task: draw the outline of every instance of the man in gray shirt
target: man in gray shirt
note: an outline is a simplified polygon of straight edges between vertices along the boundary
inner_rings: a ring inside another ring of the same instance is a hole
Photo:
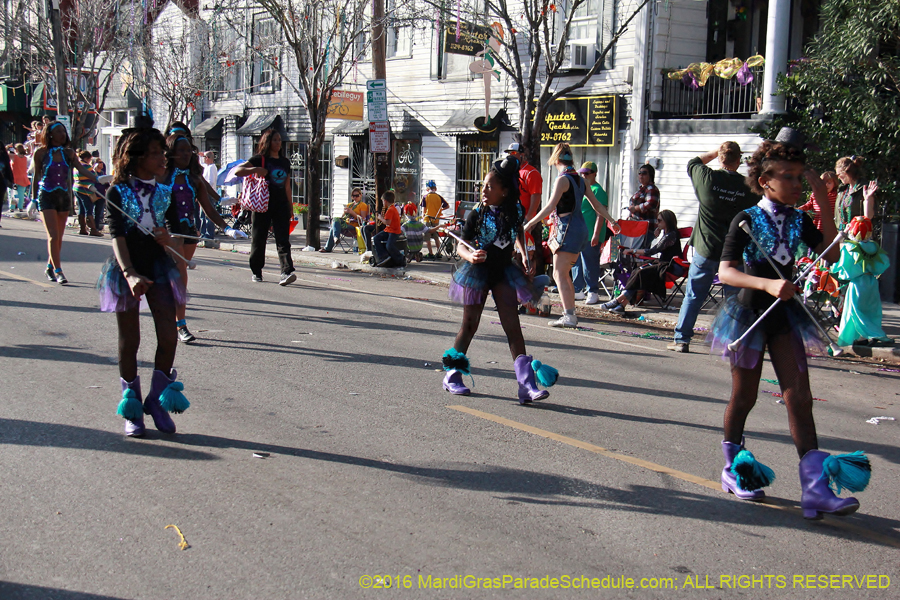
[[[740,165],[741,151],[737,143],[728,140],[717,149],[690,160],[687,167],[699,204],[698,216],[690,242],[694,249],[685,290],[685,297],[680,309],[673,342],[666,347],[671,351],[688,352],[696,319],[706,299],[717,272],[725,238],[731,222],[737,213],[758,203],[759,197],[753,194],[745,184],[743,175],[736,172]],[[718,157],[721,169],[715,170],[706,165]]]

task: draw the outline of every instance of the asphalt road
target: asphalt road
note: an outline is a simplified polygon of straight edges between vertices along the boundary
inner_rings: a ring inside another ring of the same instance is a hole
[[[587,322],[583,331],[553,331],[542,318],[522,318],[528,350],[562,372],[548,400],[527,408],[518,405],[511,359],[495,312],[486,311],[472,349],[473,396],[453,398],[441,389],[440,356],[451,344],[462,313],[438,286],[300,264],[297,283],[282,289],[270,267],[262,284],[251,283],[245,255],[200,249],[190,283],[189,324],[200,340],[178,348],[176,367],[192,407],[175,418],[179,433],[127,440],[115,411],[119,397],[114,316],[98,312],[95,285],[101,262],[111,253],[110,241],[67,236],[63,256],[68,287],[44,282],[45,242],[38,224],[3,218],[0,247],[0,598],[151,599],[412,598],[900,598],[899,448],[900,421],[869,425],[866,418],[898,415],[898,373],[828,359],[811,361],[820,447],[833,453],[865,449],[873,462],[873,480],[856,515],[808,523],[800,516],[797,456],[790,439],[784,405],[763,390],[748,423],[747,446],[778,475],[764,506],[738,501],[719,489],[721,422],[731,385],[727,364],[704,353],[666,353],[665,341],[631,337],[617,325]],[[148,387],[155,343],[149,312],[142,320],[141,374]],[[177,525],[190,547],[180,551],[178,533],[166,525]],[[599,590],[548,586],[595,585]],[[536,582],[548,589],[516,589]]]

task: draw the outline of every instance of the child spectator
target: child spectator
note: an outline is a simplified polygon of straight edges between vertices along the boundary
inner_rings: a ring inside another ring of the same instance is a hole
[[[92,179],[76,170],[75,177],[74,193],[77,199],[77,216],[80,229],[78,233],[81,235],[102,236],[95,226],[94,215],[94,203],[96,198],[96,194],[91,185]],[[83,150],[76,153],[81,164],[87,168],[91,168],[91,157],[90,152]]]
[[[406,220],[401,229],[407,240],[407,248],[410,256],[415,256],[420,261],[424,237],[429,230],[418,218],[416,205],[412,203],[407,203],[404,207],[404,212],[406,216]]]
[[[373,237],[376,254],[376,260],[381,259],[375,266],[386,267],[392,262],[399,266],[405,266],[405,258],[396,246],[397,237],[402,233],[399,213],[394,205],[395,195],[393,191],[387,191],[382,196],[381,200],[385,207],[383,215],[376,215],[376,221],[385,225],[385,229]]]

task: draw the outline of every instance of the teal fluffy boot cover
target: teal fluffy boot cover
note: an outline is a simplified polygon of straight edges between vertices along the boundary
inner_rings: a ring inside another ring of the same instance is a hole
[[[870,481],[871,465],[867,456],[861,450],[849,454],[835,455],[828,456],[823,463],[823,473],[822,478],[828,478],[830,486],[837,495],[845,488],[851,492],[859,492],[864,490]]]
[[[737,486],[742,490],[749,491],[757,490],[770,485],[775,479],[775,475],[772,469],[756,460],[752,453],[746,450],[741,450],[735,457],[732,464],[731,471],[736,477]]]
[[[558,381],[559,375],[558,370],[537,360],[533,360],[531,366],[535,373],[537,381],[542,387],[547,388],[551,387]]]
[[[453,348],[449,348],[444,354],[442,358],[443,369],[446,371],[450,371],[455,370],[464,375],[471,375],[470,370],[470,364],[469,360],[465,354]]]
[[[124,391],[122,399],[119,404],[117,410],[117,414],[128,420],[140,420],[143,416],[143,406],[141,401],[137,394],[134,390],[129,388]]]
[[[165,411],[178,414],[182,413],[190,407],[189,402],[183,393],[184,387],[182,382],[174,381],[163,390],[159,397],[160,404]]]

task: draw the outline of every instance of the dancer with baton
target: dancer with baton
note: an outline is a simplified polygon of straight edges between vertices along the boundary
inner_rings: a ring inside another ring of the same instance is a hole
[[[171,187],[156,181],[166,173],[165,140],[159,131],[148,126],[125,131],[117,144],[114,157],[115,178],[106,198],[113,210],[108,214],[114,254],[104,265],[98,284],[101,311],[116,313],[118,332],[118,360],[122,396],[117,413],[125,419],[125,434],[134,438],[145,434],[143,415],[150,414],[158,431],[175,434],[176,428],[168,412],[182,413],[189,405],[173,367],[177,342],[175,307],[187,301],[184,282],[167,250],[169,235],[166,225],[175,227],[174,211],[170,211]],[[137,372],[137,353],[141,339],[139,309],[141,296],[145,296],[155,323],[157,346],[150,390],[142,401],[140,379]]]
[[[813,402],[808,375],[807,351],[823,347],[817,327],[798,302],[788,302],[799,289],[790,281],[796,252],[801,241],[831,262],[838,258],[836,245],[824,242],[836,237],[835,226],[825,219],[819,232],[808,215],[794,208],[802,193],[804,175],[813,187],[824,186],[813,170],[806,170],[800,133],[786,128],[779,135],[779,141],[764,141],[748,162],[747,186],[764,197],[758,205],[741,212],[733,220],[725,242],[718,274],[723,283],[743,289],[728,300],[715,319],[711,332],[712,352],[722,351],[732,364],[732,395],[725,413],[722,448],[726,463],[721,476],[722,489],[746,500],[761,501],[765,495],[761,488],[774,481],[774,473],[744,448],[744,425],[756,401],[764,351],[768,350],[787,408],[790,431],[800,459],[799,472],[802,490],[801,508],[806,519],[819,519],[823,513],[846,515],[860,508],[856,498],[839,498],[834,494],[845,488],[854,492],[866,488],[871,468],[864,453],[833,456],[819,450],[812,410]],[[757,324],[757,320],[777,300],[781,301]],[[732,352],[728,346],[738,339],[744,339]],[[740,225],[745,221],[757,243]],[[816,197],[828,197],[817,190]]]
[[[518,401],[522,405],[547,398],[550,392],[537,388],[536,378],[545,387],[553,386],[558,376],[557,371],[525,354],[526,350],[518,314],[518,302],[530,301],[543,291],[543,284],[534,282],[532,267],[527,262],[527,255],[524,251],[524,211],[519,203],[518,180],[519,162],[513,156],[494,162],[483,183],[481,203],[468,215],[460,237],[453,235],[459,242],[458,252],[462,259],[453,276],[449,291],[450,299],[463,304],[463,320],[452,347],[444,353],[442,361],[446,374],[442,387],[454,395],[469,395],[470,389],[464,385],[463,375],[470,375],[470,364],[466,354],[479,325],[489,291],[493,295],[501,324],[506,335],[518,382]],[[521,265],[514,261],[514,248],[518,244],[525,263]]]

